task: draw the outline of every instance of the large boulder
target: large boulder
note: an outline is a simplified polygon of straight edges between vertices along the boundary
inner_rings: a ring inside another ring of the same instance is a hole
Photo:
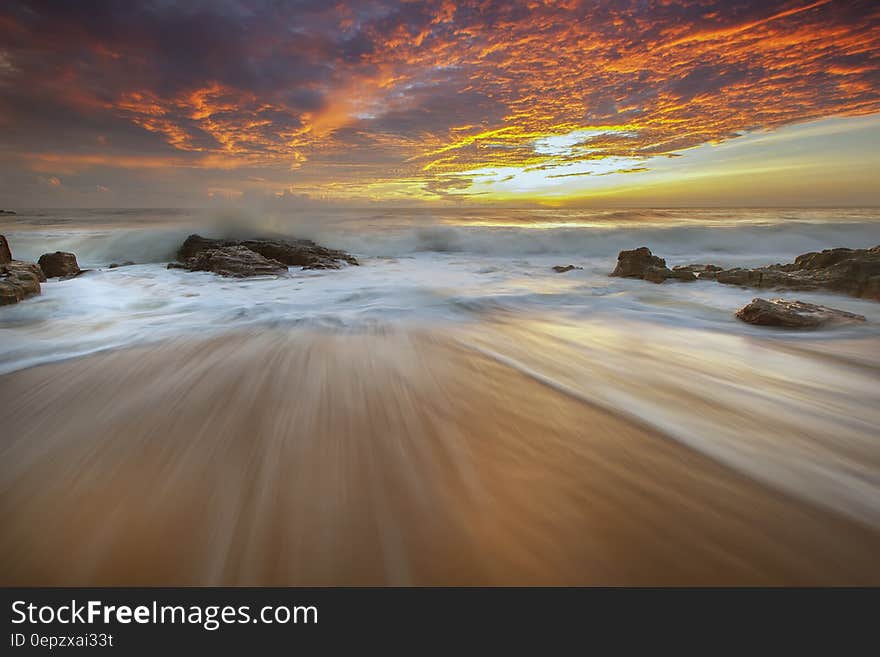
[[[40,267],[48,278],[60,277],[65,278],[76,276],[81,273],[75,255],[72,253],[57,251],[56,252],[43,254],[38,261]]]
[[[860,323],[866,321],[864,316],[827,307],[794,300],[787,300],[779,298],[770,300],[760,298],[756,298],[737,312],[736,317],[745,322],[757,325],[790,328],[814,328],[836,324]]]
[[[575,266],[570,264],[565,266],[559,265],[553,266],[552,269],[557,273],[565,273],[574,270],[582,270],[584,267]]]
[[[648,247],[641,247],[636,249],[627,251],[621,251],[618,256],[617,266],[610,276],[638,278],[657,283],[661,283],[669,279],[675,279],[683,281],[692,281],[697,279],[692,272],[684,270],[669,270],[664,259],[653,255]]]
[[[240,241],[206,238],[194,233],[186,239],[177,254],[178,260],[184,262],[206,250],[238,246],[244,247],[268,259],[277,261],[288,266],[297,266],[306,269],[339,269],[342,262],[352,265],[359,265],[355,257],[341,250],[328,249],[309,240],[289,239],[252,239]]]
[[[612,276],[638,278],[643,278],[650,268],[666,268],[666,264],[664,259],[654,256],[648,247],[640,247],[633,250],[624,250],[619,253],[616,268],[610,275]]]
[[[169,267],[183,268],[192,271],[206,271],[229,277],[249,277],[265,275],[275,275],[287,272],[287,266],[276,260],[268,259],[244,246],[223,246],[218,248],[200,251],[182,263],[169,265]]]

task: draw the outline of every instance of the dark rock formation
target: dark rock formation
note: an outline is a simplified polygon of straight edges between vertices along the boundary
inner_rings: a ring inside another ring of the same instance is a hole
[[[38,262],[46,277],[50,278],[57,277],[66,278],[73,277],[81,273],[75,255],[71,253],[56,251],[57,252],[44,254],[40,257]]]
[[[682,270],[671,270],[667,267],[664,259],[654,256],[647,247],[642,247],[629,251],[621,251],[618,256],[617,266],[610,276],[638,278],[657,283],[661,283],[669,279],[674,279],[684,281],[692,281],[697,279],[693,272]]]
[[[0,234],[0,305],[6,305],[18,302],[30,296],[40,294],[41,290],[40,283],[46,280],[42,270],[37,264],[28,262],[13,260],[11,250],[5,237]]]
[[[569,271],[576,270],[581,270],[584,268],[579,266],[569,265],[565,266],[557,265],[552,268],[555,272],[560,273],[565,273]]]
[[[740,268],[725,269],[713,264],[697,264],[678,266],[669,271],[665,264],[665,260],[653,255],[647,247],[619,253],[617,267],[611,275],[640,278],[657,283],[673,278],[682,280],[713,279],[725,284],[759,288],[774,288],[784,290],[806,290],[825,289],[862,298],[880,300],[880,245],[869,249],[856,249],[838,248],[803,254],[797,257],[793,263],[771,265],[754,269]]]
[[[130,261],[126,261],[122,263],[112,263],[108,265],[108,269],[113,269],[121,267],[130,266],[135,264],[134,262]]]
[[[322,247],[309,240],[267,239],[254,239],[241,241],[208,239],[196,234],[189,236],[178,251],[178,260],[185,262],[205,250],[238,246],[246,248],[270,260],[274,260],[288,266],[297,266],[307,269],[339,269],[342,261],[354,266],[359,264],[355,258],[346,252]]]
[[[305,269],[340,269],[340,261],[353,265],[359,264],[354,257],[340,250],[329,249],[318,245],[309,240],[274,240],[263,239],[242,241],[241,245],[254,251],[267,258],[276,260],[290,266],[299,266]]]
[[[188,236],[179,249],[177,253],[177,258],[179,262],[184,262],[201,252],[207,250],[230,246],[236,246],[237,242],[228,240],[224,240],[205,238],[197,234],[193,234]]]
[[[685,272],[690,273],[701,279],[714,279],[717,272],[723,271],[723,268],[716,265],[708,264],[690,264],[688,265],[680,265],[672,268],[672,272]]]
[[[5,215],[16,215],[17,213],[13,211],[5,210],[0,210],[0,216]]]
[[[803,254],[797,257],[793,263],[772,265],[753,269],[738,268],[720,271],[715,275],[718,282],[748,287],[799,290],[827,289],[857,297],[880,300],[880,245],[869,249],[855,249],[837,248]]]
[[[741,320],[748,323],[764,326],[772,326],[790,328],[815,328],[828,325],[864,322],[866,317],[855,314],[819,305],[794,300],[776,299],[768,300],[755,297],[752,302],[737,311],[736,316]]]
[[[5,236],[0,235],[0,265],[8,263],[12,261],[12,257],[11,250]]]
[[[621,251],[618,256],[618,261],[615,270],[609,275],[621,277],[644,278],[646,273],[649,268],[666,268],[665,260],[653,255],[648,247],[641,247],[636,249],[628,251]]]
[[[40,277],[37,272],[38,266],[32,263],[12,261],[6,264],[0,265],[0,305],[6,305],[16,303],[31,296],[40,294],[41,290],[40,283]]]
[[[172,263],[168,268],[181,268],[191,271],[206,271],[229,277],[248,277],[266,275],[275,275],[287,272],[287,266],[279,261],[266,258],[248,248],[241,246],[223,246],[218,248],[208,249],[200,251],[180,264]]]

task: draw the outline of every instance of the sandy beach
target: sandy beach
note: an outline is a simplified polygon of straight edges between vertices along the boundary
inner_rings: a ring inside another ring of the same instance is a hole
[[[0,585],[449,585],[880,584],[880,534],[872,528],[767,487],[636,422],[587,403],[465,347],[441,332],[392,330],[359,332],[263,331],[205,339],[181,338],[25,369],[0,377]]]

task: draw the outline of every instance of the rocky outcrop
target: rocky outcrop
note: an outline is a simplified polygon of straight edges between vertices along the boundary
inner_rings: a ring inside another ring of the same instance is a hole
[[[115,263],[115,262],[108,265],[108,269],[115,269],[121,267],[131,266],[137,264],[131,261],[126,261],[122,263]]]
[[[7,210],[0,210],[0,216],[7,215],[16,215],[17,213],[13,211]]]
[[[46,277],[51,278],[57,277],[64,278],[68,278],[76,276],[82,272],[73,253],[57,251],[56,252],[43,254],[38,261],[40,267],[43,271]]]
[[[46,280],[44,273],[37,264],[13,259],[10,247],[5,237],[0,234],[0,305],[12,304],[34,295],[40,294],[41,290],[40,283]]]
[[[718,282],[748,287],[790,290],[806,290],[825,289],[857,297],[880,300],[880,245],[869,249],[857,249],[837,248],[803,254],[797,257],[793,263],[772,265],[753,269],[738,268],[720,271],[715,275]]]
[[[736,317],[745,322],[757,325],[790,328],[815,328],[829,325],[858,323],[866,321],[864,316],[827,307],[794,300],[787,300],[779,298],[770,300],[755,297],[753,301],[736,312]]]
[[[266,258],[250,249],[243,246],[222,246],[218,248],[202,250],[186,260],[182,263],[171,263],[168,268],[180,268],[192,271],[204,271],[211,272],[224,276],[241,278],[265,275],[277,275],[287,272],[287,266],[279,261]]]
[[[837,248],[803,254],[797,257],[792,263],[771,265],[754,269],[742,268],[725,269],[713,264],[696,264],[677,266],[670,270],[666,267],[665,260],[653,255],[647,247],[619,253],[617,267],[611,275],[639,278],[657,283],[673,278],[682,280],[713,279],[720,283],[747,287],[802,291],[822,289],[838,292],[861,298],[880,300],[880,245],[869,249]]]
[[[610,276],[644,279],[651,282],[660,283],[670,279],[685,281],[692,281],[697,279],[693,272],[682,270],[670,270],[666,265],[665,260],[652,254],[648,247],[642,247],[627,251],[621,251],[618,256],[617,266]]]
[[[184,262],[206,250],[231,247],[244,247],[270,260],[276,261],[288,266],[297,266],[306,269],[339,269],[342,263],[353,265],[359,264],[353,256],[343,251],[325,248],[309,240],[287,239],[254,239],[238,241],[212,239],[193,234],[186,239],[177,254],[178,260]]]
[[[557,266],[552,267],[553,271],[560,273],[565,273],[569,271],[576,270],[581,270],[584,268],[572,265],[563,266],[559,265],[555,265]]]

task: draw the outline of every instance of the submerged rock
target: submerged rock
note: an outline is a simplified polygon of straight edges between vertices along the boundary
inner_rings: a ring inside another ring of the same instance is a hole
[[[627,251],[621,251],[618,256],[617,266],[610,276],[634,278],[640,278],[655,283],[661,283],[669,279],[674,279],[684,281],[693,281],[697,279],[693,272],[682,270],[669,270],[664,259],[653,255],[648,247],[641,247],[636,249]]]
[[[212,239],[193,234],[186,239],[177,254],[178,260],[184,262],[206,250],[230,247],[241,247],[246,248],[270,260],[276,261],[288,266],[297,266],[307,269],[339,269],[342,262],[352,265],[359,264],[353,256],[343,251],[323,247],[309,240],[291,239],[253,239],[240,241]]]
[[[229,277],[249,277],[265,275],[275,275],[287,272],[287,266],[279,261],[266,258],[248,248],[241,246],[224,246],[218,248],[203,250],[179,264],[171,263],[168,268],[180,268],[192,271],[206,271]]]
[[[14,211],[6,210],[0,210],[0,215],[14,215],[18,214]]]
[[[865,317],[857,314],[795,300],[787,300],[779,298],[770,300],[755,298],[752,302],[737,311],[736,317],[745,322],[757,325],[791,328],[815,328],[828,325],[865,322]]]
[[[12,304],[34,295],[40,294],[41,290],[40,283],[46,280],[45,276],[39,265],[29,262],[14,260],[8,243],[5,237],[0,234],[0,305]]]
[[[115,262],[108,265],[108,269],[113,269],[121,267],[130,266],[137,264],[131,261],[126,261],[122,263],[115,263]]]
[[[46,277],[51,278],[56,277],[67,278],[75,276],[81,273],[75,255],[72,253],[57,251],[56,252],[43,254],[40,258],[38,262]]]
[[[558,273],[565,273],[569,271],[576,270],[581,270],[584,268],[579,266],[569,265],[565,266],[557,265],[551,268]]]

